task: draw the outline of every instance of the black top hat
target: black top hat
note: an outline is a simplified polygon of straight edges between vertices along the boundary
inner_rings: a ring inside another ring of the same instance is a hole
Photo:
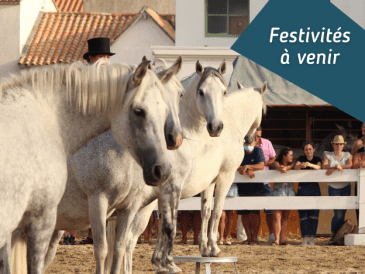
[[[88,46],[89,52],[85,53],[83,56],[83,57],[86,61],[90,55],[91,55],[107,54],[111,56],[116,54],[115,53],[111,53],[110,50],[110,39],[105,37],[99,37],[97,38],[90,39],[86,42],[88,42]]]

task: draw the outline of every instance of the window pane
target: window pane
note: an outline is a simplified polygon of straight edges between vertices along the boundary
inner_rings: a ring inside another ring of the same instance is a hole
[[[207,2],[207,13],[210,14],[227,14],[227,0],[206,0]]]
[[[249,15],[249,0],[229,0],[229,14],[234,14]]]
[[[248,16],[231,16],[229,19],[230,28],[229,29],[229,34],[236,35],[240,35],[247,27],[249,23],[248,18]]]
[[[225,16],[208,16],[208,33],[216,34],[221,33],[227,33],[227,17]]]

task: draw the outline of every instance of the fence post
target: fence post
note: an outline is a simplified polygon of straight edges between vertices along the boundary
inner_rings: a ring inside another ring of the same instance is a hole
[[[365,219],[363,215],[365,212],[365,185],[363,187],[362,184],[365,184],[365,170],[364,168],[359,168],[359,178],[357,183],[357,187],[358,191],[357,190],[358,200],[359,215],[358,226],[359,230],[358,231],[359,234],[364,234],[365,223]]]

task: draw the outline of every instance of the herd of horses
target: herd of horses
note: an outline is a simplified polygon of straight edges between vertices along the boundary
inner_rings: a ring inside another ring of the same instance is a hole
[[[178,201],[202,193],[201,205],[202,223],[199,245],[202,256],[218,256],[220,252],[217,242],[218,226],[225,198],[244,155],[243,146],[245,135],[252,139],[266,109],[264,94],[267,87],[265,82],[261,89],[244,87],[237,83],[237,90],[229,93],[223,75],[226,69],[226,62],[222,63],[218,69],[203,66],[197,60],[196,71],[181,83],[176,76],[183,64],[180,56],[172,66],[155,68],[145,59],[137,66],[113,64],[103,58],[91,65],[79,61],[70,65],[57,65],[25,71],[2,81],[0,87],[0,258],[0,273],[10,274],[10,255],[15,244],[25,235],[27,246],[27,271],[32,274],[42,274],[51,263],[56,253],[57,245],[65,229],[82,230],[91,226],[94,240],[94,253],[96,260],[96,274],[110,273],[106,262],[108,254],[106,222],[113,212],[117,210],[117,226],[110,274],[120,274],[124,257],[124,273],[132,273],[132,254],[138,238],[147,225],[151,213],[158,203],[160,218],[160,229],[152,261],[158,268],[157,273],[177,273],[182,271],[173,263],[173,244],[176,233]],[[215,192],[214,207],[211,211],[214,188]],[[212,213],[212,218],[208,234],[208,221]]]

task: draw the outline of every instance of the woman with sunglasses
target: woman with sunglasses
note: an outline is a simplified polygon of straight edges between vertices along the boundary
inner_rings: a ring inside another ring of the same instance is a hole
[[[336,135],[331,143],[334,149],[334,152],[326,152],[322,162],[322,169],[327,169],[326,175],[330,175],[336,170],[343,173],[343,169],[351,169],[352,165],[352,157],[350,153],[342,151],[346,143],[342,135]],[[351,186],[350,182],[334,182],[332,183],[328,183],[329,186],[328,189],[329,196],[350,196],[351,192]],[[346,208],[342,210],[334,210],[334,216],[331,222],[331,240],[343,224],[346,212]]]
[[[285,241],[285,237],[287,229],[290,210],[273,210],[273,226],[275,238],[275,242],[272,243],[272,245],[288,245]],[[293,151],[290,147],[286,147],[281,150],[273,166],[276,169],[283,174],[290,170],[294,169],[293,156]],[[274,183],[273,190],[273,196],[295,196],[295,191],[294,187],[292,183]]]

